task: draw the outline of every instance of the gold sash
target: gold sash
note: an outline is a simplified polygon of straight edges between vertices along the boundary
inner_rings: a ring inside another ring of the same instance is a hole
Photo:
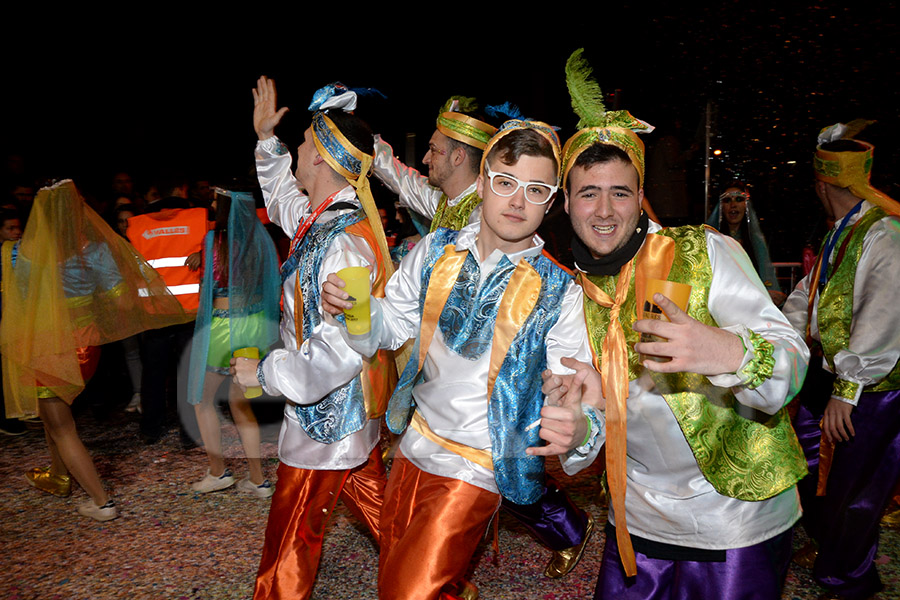
[[[631,281],[632,267],[636,261],[635,278],[636,307],[639,312],[643,306],[645,283],[649,278],[667,279],[674,258],[675,242],[670,238],[658,235],[648,235],[638,254],[620,269],[614,299],[580,273],[577,280],[588,298],[599,305],[610,309],[609,329],[603,340],[601,354],[601,364],[597,364],[595,352],[594,365],[601,372],[602,392],[606,402],[607,453],[606,458],[607,477],[616,520],[616,536],[623,566],[627,576],[636,576],[636,565],[634,553],[627,527],[625,507],[627,410],[626,403],[629,394],[628,355],[625,335],[619,317],[620,310],[627,297]]]

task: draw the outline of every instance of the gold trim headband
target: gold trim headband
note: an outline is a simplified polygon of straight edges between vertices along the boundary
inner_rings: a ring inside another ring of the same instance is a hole
[[[556,162],[556,176],[558,181],[561,165],[560,142],[558,136],[552,126],[540,121],[517,119],[512,119],[503,123],[497,132],[490,140],[484,150],[480,168],[480,172],[484,171],[485,166],[488,155],[495,145],[503,138],[514,131],[529,130],[533,131],[546,139],[551,146]]]
[[[454,96],[445,103],[436,121],[437,130],[447,137],[468,145],[484,150],[493,135],[497,132],[497,128],[482,121],[459,111],[461,102],[470,110],[474,110],[478,107],[473,98]]]
[[[845,125],[840,123],[824,129],[819,133],[817,149],[813,157],[813,168],[817,179],[840,188],[848,189],[855,197],[862,198],[894,215],[900,215],[900,204],[870,184],[874,148],[873,144],[852,138],[866,126],[874,122],[857,119]],[[844,139],[860,145],[858,150],[837,151],[825,150],[821,146],[827,143]]]

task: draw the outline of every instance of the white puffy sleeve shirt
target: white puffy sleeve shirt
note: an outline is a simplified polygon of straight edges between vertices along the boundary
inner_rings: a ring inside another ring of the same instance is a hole
[[[488,419],[487,380],[491,353],[489,348],[475,361],[463,358],[448,348],[438,326],[435,332],[423,366],[424,380],[414,388],[413,393],[418,410],[433,431],[442,437],[478,449],[491,450]],[[421,316],[419,309],[421,274],[431,234],[412,249],[388,284],[385,297],[373,307],[372,342],[383,348],[397,348],[407,340],[418,335]],[[429,473],[460,480],[493,492],[498,492],[492,471],[473,463],[427,439],[410,427],[403,435],[400,445],[403,455],[419,468]],[[574,283],[570,283],[563,300],[560,317],[547,336],[546,349],[548,368],[557,373],[572,373],[560,363],[561,357],[571,357],[590,363],[590,351],[584,327],[582,292]],[[481,225],[475,224],[461,229],[456,248],[468,250],[480,264],[481,274],[479,287],[504,256],[499,250],[484,259],[479,256],[475,243]],[[514,264],[522,258],[539,254],[543,247],[543,241],[535,235],[533,247],[506,257]],[[587,466],[594,457],[567,458],[571,469]],[[373,352],[370,346],[360,349],[367,354]]]
[[[834,397],[855,406],[864,387],[878,382],[888,374],[900,358],[900,308],[897,279],[900,269],[900,218],[888,216],[873,225],[864,237],[861,257],[855,274],[853,296],[853,314],[848,345],[834,356],[834,371],[839,379],[859,384],[857,392],[853,398]],[[801,281],[785,303],[783,310],[794,327],[804,336],[807,323],[809,290],[817,288],[817,282],[811,282],[812,272]],[[818,290],[815,290],[816,298],[813,305],[810,329],[813,339],[820,339],[818,327]],[[865,201],[860,211],[850,219],[846,227],[852,227],[873,205]],[[829,257],[834,260],[837,250]],[[829,368],[826,361],[823,366]]]
[[[744,547],[764,541],[790,528],[802,514],[795,485],[770,499],[756,502],[743,501],[719,494],[704,477],[672,411],[647,372],[630,383],[627,403],[626,512],[629,531],[640,537],[669,544],[706,549],[726,549]],[[740,334],[750,328],[773,344],[775,364],[773,376],[754,390],[747,389],[739,376],[732,374],[708,378],[714,385],[730,389],[748,414],[755,410],[774,415],[797,391],[808,364],[809,353],[803,340],[773,303],[747,255],[735,241],[716,232],[706,231],[707,247],[713,275],[708,300],[709,311],[721,328]],[[753,359],[752,346],[744,342],[747,349],[741,366]],[[650,232],[659,231],[659,226],[651,222]],[[610,519],[616,520],[610,509]]]
[[[294,407],[316,403],[332,391],[348,383],[362,371],[362,357],[348,346],[334,321],[325,317],[298,348],[294,320],[296,271],[283,282],[284,306],[281,323],[281,336],[285,347],[271,352],[263,362],[266,390],[270,394],[283,394],[287,399],[279,443],[279,459],[292,467],[314,469],[343,469],[355,467],[365,462],[370,452],[378,442],[379,430],[378,420],[370,420],[363,429],[332,444],[323,444],[308,437],[297,420]],[[310,214],[309,200],[292,175],[290,154],[278,152],[283,145],[276,137],[258,142],[256,149],[257,173],[270,219],[292,237],[297,230],[299,222]],[[326,251],[318,276],[319,290],[329,274],[349,266],[367,266],[375,264],[374,252],[361,238],[347,234],[339,234]],[[354,189],[349,185],[337,193],[334,202],[348,202],[359,206]],[[325,211],[317,220],[321,223],[346,213],[350,210]]]
[[[391,146],[376,136],[375,148],[374,175],[393,192],[399,196],[400,204],[429,219],[434,219],[443,191],[429,184],[427,177],[422,175],[415,169],[406,165],[394,156]],[[448,205],[452,207],[459,203],[463,198],[475,191],[475,180],[456,197],[448,199]],[[481,209],[480,204],[470,215],[469,224],[480,221]]]

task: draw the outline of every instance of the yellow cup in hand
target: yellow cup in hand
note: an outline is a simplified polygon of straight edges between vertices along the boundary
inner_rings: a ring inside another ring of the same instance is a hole
[[[344,289],[349,296],[348,301],[353,302],[353,308],[343,310],[346,324],[349,335],[363,335],[369,333],[371,328],[369,307],[370,291],[370,270],[365,267],[348,267],[340,270],[336,273],[345,283]]]
[[[692,288],[687,284],[657,279],[648,279],[645,285],[645,300],[643,305],[642,318],[665,321],[669,320],[659,307],[653,300],[653,294],[659,293],[666,297],[674,303],[683,311],[687,311],[690,296]],[[640,342],[655,342],[666,341],[664,338],[643,332]],[[642,357],[659,362],[669,362],[671,358],[645,355]]]
[[[253,359],[259,359],[259,349],[255,347],[248,347],[235,350],[233,353],[233,357],[237,358],[241,357]],[[244,397],[249,399],[258,397],[262,395],[262,388],[259,386],[245,388]]]

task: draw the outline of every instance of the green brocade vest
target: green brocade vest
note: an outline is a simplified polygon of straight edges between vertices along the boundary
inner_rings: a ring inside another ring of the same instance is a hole
[[[703,475],[719,494],[747,501],[757,501],[772,497],[792,486],[807,473],[806,461],[785,408],[770,416],[740,404],[729,389],[715,386],[703,375],[682,372],[670,374],[651,373],[651,377],[676,418]],[[717,326],[707,307],[712,272],[707,250],[705,230],[701,225],[664,229],[654,234],[669,237],[675,241],[674,260],[667,280],[692,285],[688,309],[690,316],[707,325]],[[634,347],[641,335],[632,329],[637,313],[633,268],[629,292],[619,315],[627,341],[629,380],[636,380],[644,371]],[[609,311],[585,297],[585,312],[592,349],[599,365],[600,351],[609,323]],[[613,297],[618,276],[592,276],[588,279]]]
[[[458,231],[469,224],[469,218],[472,212],[482,201],[476,191],[473,192],[461,198],[459,202],[453,206],[448,205],[448,197],[445,193],[441,195],[435,214],[430,227],[430,232],[434,232],[437,228],[442,227]]]
[[[873,207],[866,212],[852,228],[845,228],[835,245],[840,250],[837,258],[829,267],[828,280],[818,300],[817,322],[823,353],[830,367],[834,371],[834,357],[840,350],[848,348],[853,314],[853,296],[856,271],[862,252],[864,238],[871,227],[876,223],[887,216],[886,212],[878,207]],[[865,387],[863,392],[879,392],[900,389],[900,362],[897,362],[886,377],[876,384]]]

